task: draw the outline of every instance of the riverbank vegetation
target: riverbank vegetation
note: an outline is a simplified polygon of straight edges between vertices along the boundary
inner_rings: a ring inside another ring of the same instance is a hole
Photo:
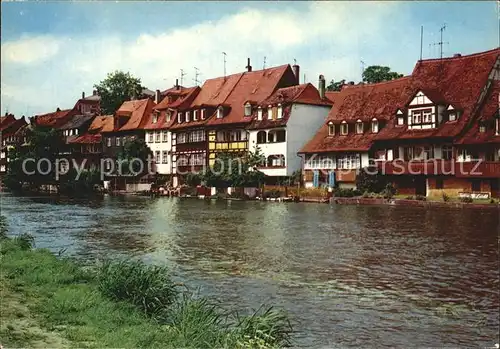
[[[33,240],[28,234],[13,238],[6,238],[4,225],[2,220],[3,232],[0,243],[2,266],[1,280],[2,304],[0,331],[1,344],[5,347],[62,347],[101,348],[105,347],[136,348],[277,348],[290,345],[291,326],[285,314],[272,308],[262,308],[249,315],[244,315],[223,309],[219,304],[198,296],[171,280],[167,268],[145,265],[140,262],[119,261],[102,263],[91,267],[83,267],[71,259],[57,257],[47,250],[32,249]]]

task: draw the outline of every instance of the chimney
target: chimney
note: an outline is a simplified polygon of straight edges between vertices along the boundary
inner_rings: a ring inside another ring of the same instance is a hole
[[[457,57],[461,57],[462,55],[460,53],[456,53],[452,56],[456,58]]]
[[[176,79],[175,87],[178,91],[179,88],[178,79]]]
[[[93,94],[92,92],[93,96],[95,96],[97,95],[97,90],[93,90]]]
[[[57,106],[56,112],[60,112],[62,110],[58,107]]]
[[[300,69],[299,65],[295,64],[294,64],[292,68],[294,74],[296,78],[296,81],[297,85],[300,84]]]
[[[82,95],[82,99],[85,99],[85,93],[83,90]]]
[[[161,93],[159,89],[158,88],[155,92],[155,103],[158,104],[160,102],[161,98]]]
[[[353,86],[354,85],[354,81],[349,81],[348,84],[349,85]]]
[[[247,72],[251,72],[252,70],[252,66],[250,64],[250,58],[247,58],[247,67],[246,65]]]
[[[326,98],[325,97],[326,84],[325,79],[323,75],[320,75],[319,78],[319,86],[318,88],[321,100],[322,99]]]

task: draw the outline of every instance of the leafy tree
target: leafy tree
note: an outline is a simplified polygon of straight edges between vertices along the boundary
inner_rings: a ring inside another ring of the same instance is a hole
[[[362,193],[366,192],[369,193],[380,193],[386,189],[387,183],[386,177],[379,172],[377,168],[373,167],[368,167],[360,170],[356,178],[356,186],[358,190]]]
[[[336,82],[332,79],[330,83],[326,88],[327,91],[339,91],[341,90],[343,85],[344,85],[346,80],[344,79]]]
[[[125,143],[125,146],[121,150],[118,156],[119,165],[121,166],[121,175],[136,174],[141,174],[148,171],[148,159],[151,159],[152,154],[151,150],[143,139],[136,138],[133,140]]]
[[[372,83],[377,83],[379,82],[393,80],[404,76],[401,74],[396,72],[392,72],[389,67],[385,66],[380,66],[376,65],[374,66],[370,66],[365,69],[362,74],[363,82]]]
[[[141,80],[132,76],[129,72],[116,71],[112,73],[108,73],[107,77],[98,84],[94,85],[101,99],[100,104],[102,113],[107,114],[113,114],[121,105],[124,102],[140,95],[143,88],[141,84]]]
[[[200,175],[200,179],[205,182],[207,186],[223,188],[228,187],[253,187],[260,186],[265,176],[262,172],[258,171],[257,167],[265,162],[265,158],[260,149],[256,147],[254,151],[250,151],[241,157],[236,156],[232,153],[227,152],[218,154],[218,158],[213,167],[210,168]]]

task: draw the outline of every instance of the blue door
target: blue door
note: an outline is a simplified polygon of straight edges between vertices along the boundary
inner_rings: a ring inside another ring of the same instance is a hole
[[[333,170],[329,172],[329,187],[333,188],[335,185],[335,173]]]
[[[313,187],[317,188],[318,186],[319,188],[319,170],[314,170],[313,175]]]

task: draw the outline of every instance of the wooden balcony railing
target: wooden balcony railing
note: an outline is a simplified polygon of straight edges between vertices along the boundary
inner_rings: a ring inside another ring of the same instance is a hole
[[[450,175],[458,177],[475,177],[500,178],[500,162],[494,162],[479,160],[468,162],[457,162],[453,160],[445,160],[437,159],[422,161],[406,161],[398,159],[391,161],[383,161],[377,162],[377,166],[382,173],[388,175]]]

